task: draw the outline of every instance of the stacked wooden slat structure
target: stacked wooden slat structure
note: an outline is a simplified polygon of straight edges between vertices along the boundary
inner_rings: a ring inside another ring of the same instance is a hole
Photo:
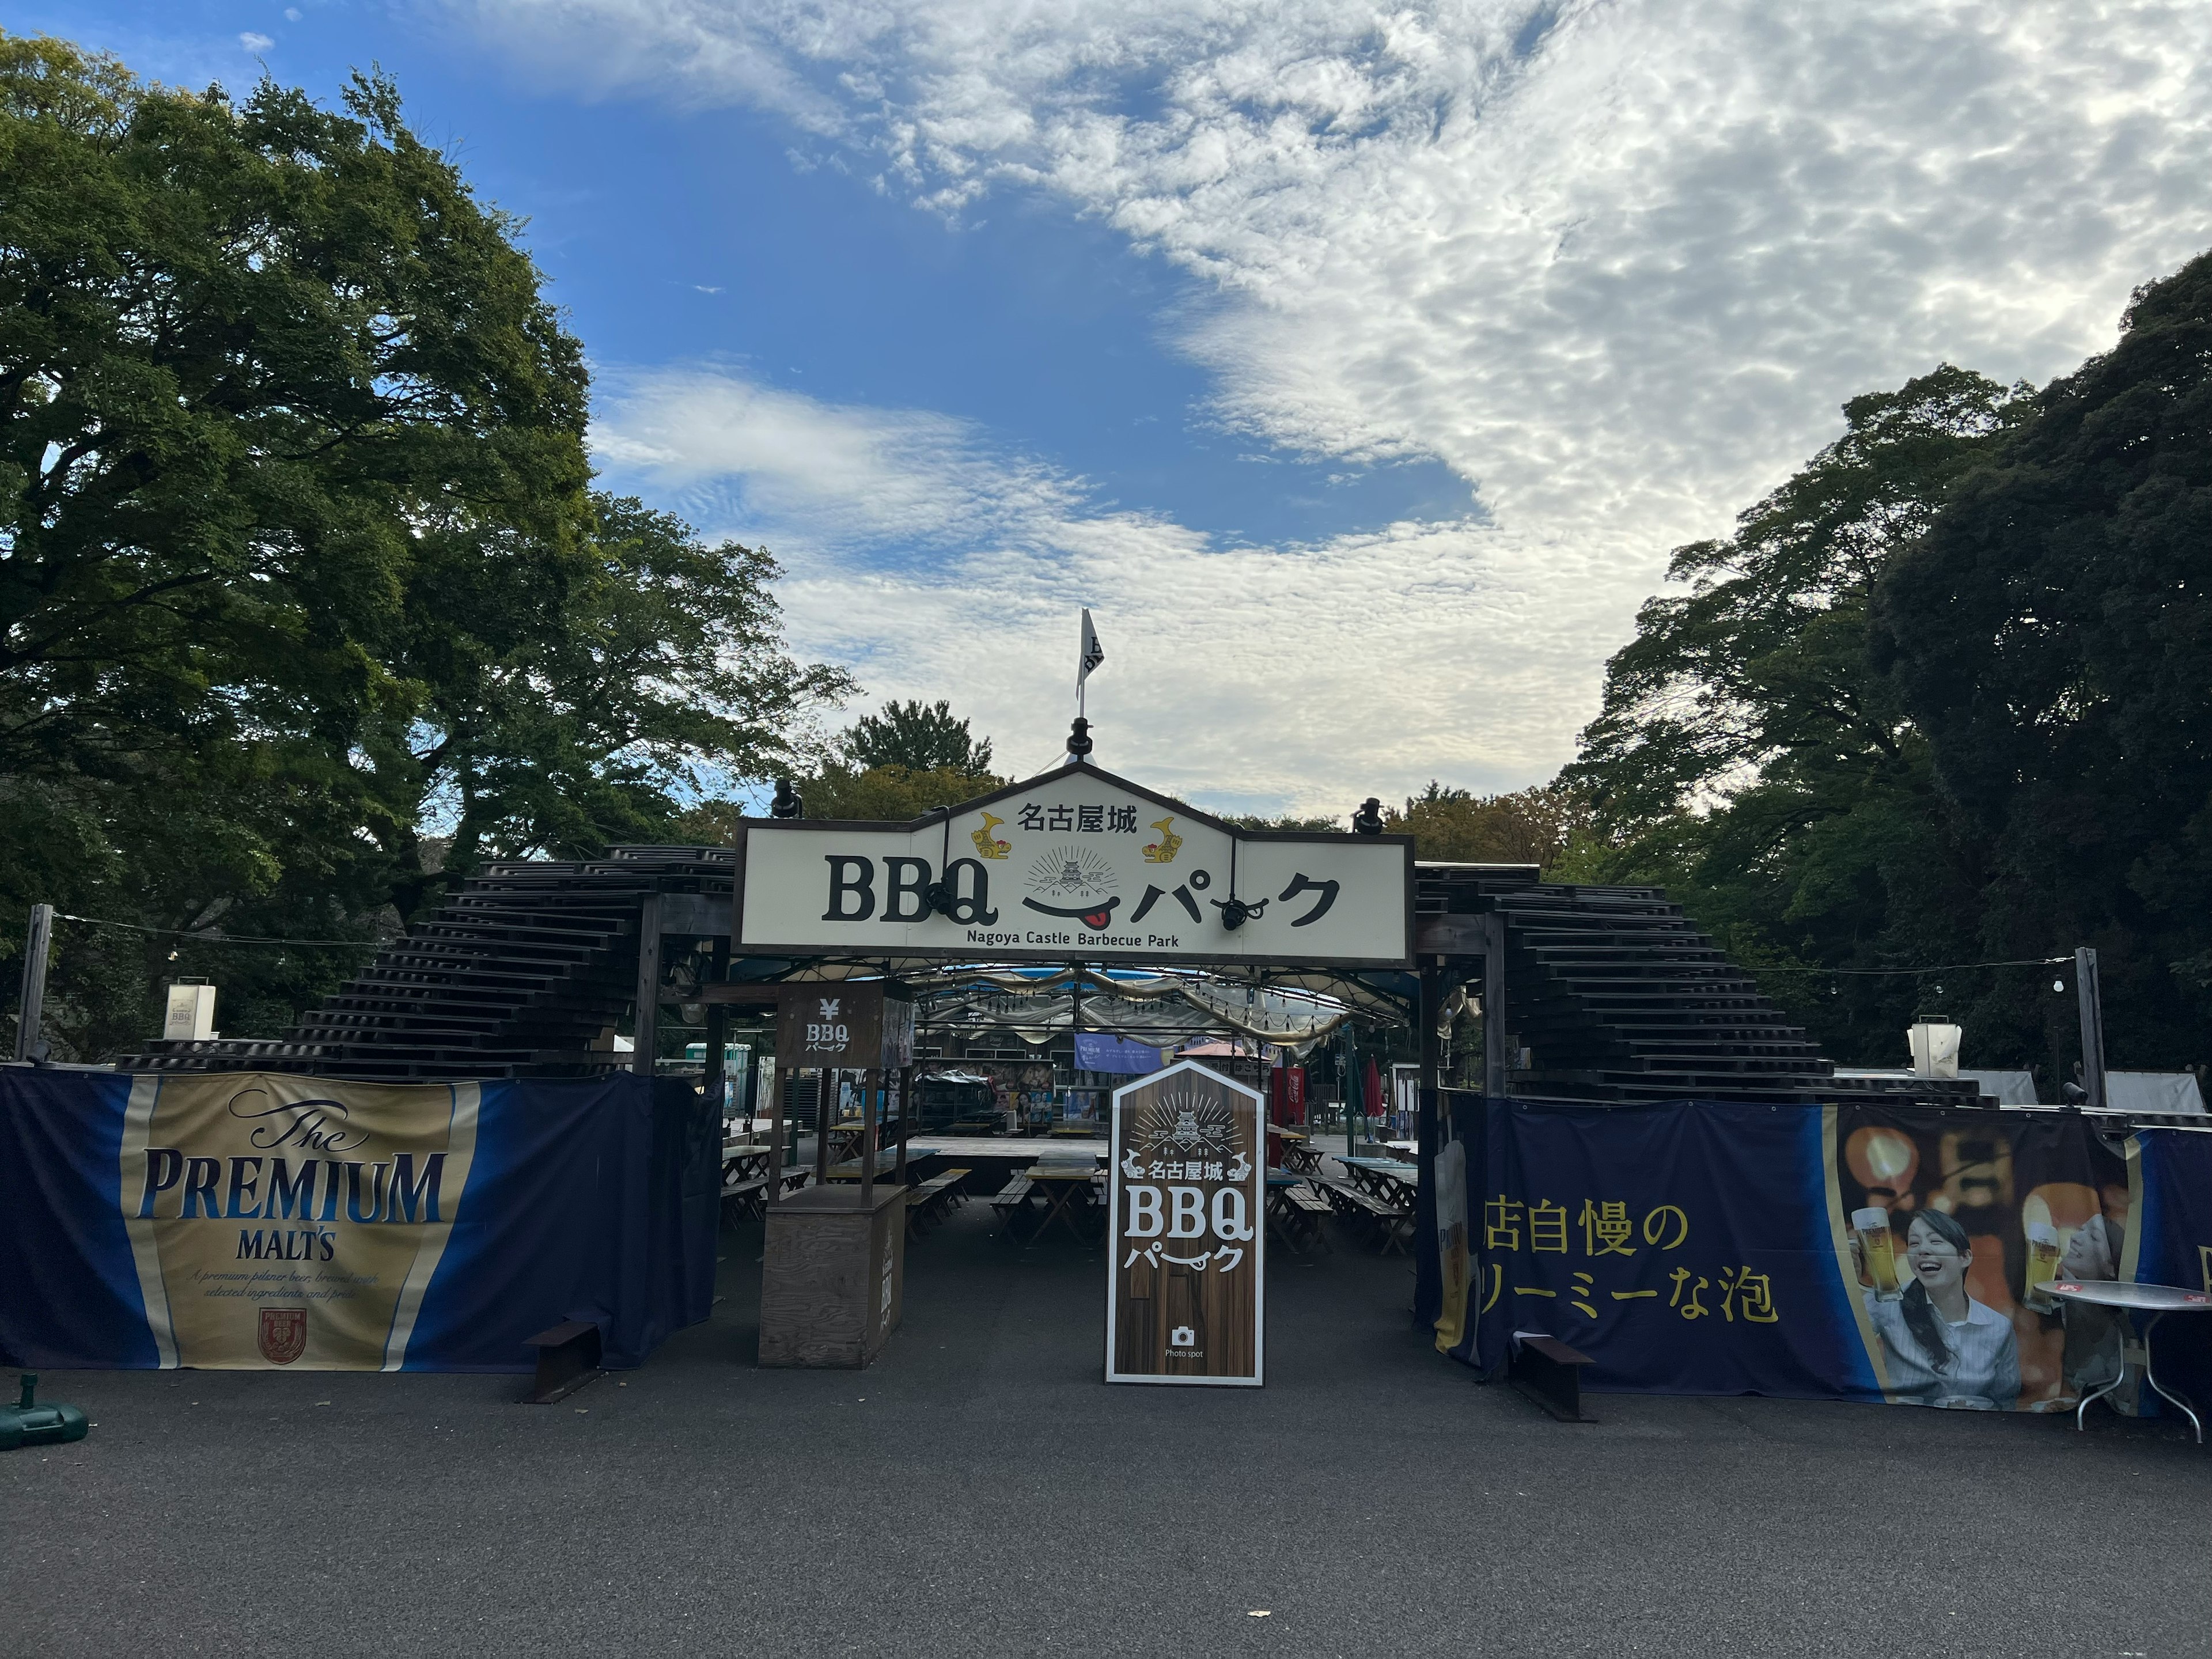
[[[664,1000],[683,1000],[705,969],[707,940],[727,940],[734,858],[726,848],[624,847],[598,860],[496,862],[471,880],[430,920],[384,946],[374,964],[282,1039],[154,1042],[123,1063],[130,1070],[267,1069],[390,1080],[584,1074],[630,1063],[611,1048],[614,1030],[635,1006],[641,975],[641,922],[651,896],[664,941],[657,971]],[[1425,960],[1472,962],[1479,942],[1502,936],[1509,1091],[1515,1094],[1621,1103],[1689,1097],[1778,1101],[1848,1097],[1876,1086],[1835,1079],[1832,1063],[1656,888],[1542,883],[1533,866],[1422,865],[1417,872],[1416,940]],[[1916,1080],[1912,1093],[1974,1097],[1971,1083],[1951,1088]]]
[[[1442,952],[1462,954],[1474,930],[1453,924],[1496,918],[1504,945],[1506,1085],[1512,1094],[1616,1103],[1686,1099],[1798,1101],[1899,1093],[1976,1102],[1974,1084],[1915,1079],[1903,1091],[1881,1081],[1840,1079],[1802,1029],[1793,1024],[1657,887],[1578,885],[1540,881],[1534,866],[1421,865],[1416,902],[1417,938]]]
[[[626,1066],[631,1057],[612,1051],[611,1035],[637,999],[641,922],[647,895],[659,896],[660,932],[679,957],[701,938],[727,936],[734,859],[728,848],[617,847],[602,860],[491,863],[425,922],[383,946],[374,965],[281,1039],[155,1042],[123,1062],[127,1070],[257,1069],[390,1080],[574,1075]]]

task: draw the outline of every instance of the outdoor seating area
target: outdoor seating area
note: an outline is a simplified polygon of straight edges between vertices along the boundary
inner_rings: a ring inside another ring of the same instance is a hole
[[[1386,1254],[1405,1254],[1413,1238],[1414,1197],[1418,1184],[1417,1167],[1393,1158],[1340,1157],[1334,1160],[1345,1170],[1345,1179],[1316,1178],[1315,1182],[1329,1207],[1347,1229]]]
[[[1056,1150],[1012,1177],[990,1202],[1000,1218],[1002,1237],[1028,1244],[1038,1242],[1056,1226],[1080,1243],[1091,1243],[1103,1233],[1106,1187],[1103,1150]]]
[[[908,1214],[909,1232],[916,1235],[944,1222],[951,1212],[965,1204],[964,1182],[973,1172],[968,1168],[951,1168],[937,1174],[913,1187],[909,1192]]]
[[[1269,1174],[1267,1214],[1270,1246],[1279,1246],[1295,1255],[1304,1255],[1315,1250],[1333,1253],[1325,1224],[1334,1212],[1327,1199],[1305,1179],[1286,1171]]]
[[[1270,1247],[1295,1257],[1334,1253],[1339,1243],[1383,1255],[1405,1255],[1413,1231],[1414,1166],[1394,1158],[1346,1158],[1322,1152],[1301,1133],[1285,1146],[1285,1168],[1268,1172],[1266,1221]],[[1001,1237],[1030,1248],[1055,1237],[1091,1245],[1103,1237],[1108,1182],[1102,1151],[1076,1156],[1057,1151],[1012,1172],[988,1200]],[[915,1202],[931,1185],[915,1188]]]

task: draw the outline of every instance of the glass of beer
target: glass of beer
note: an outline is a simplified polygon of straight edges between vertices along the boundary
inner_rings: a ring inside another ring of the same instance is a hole
[[[2027,1257],[2023,1302],[2039,1312],[2056,1312],[2058,1304],[2045,1289],[2056,1277],[2061,1253],[2057,1230],[2049,1223],[2033,1223],[2026,1228]]]
[[[1902,1293],[1896,1265],[1895,1246],[1888,1211],[1879,1206],[1856,1210],[1850,1218],[1853,1228],[1861,1243],[1863,1262],[1878,1298],[1887,1302],[1899,1299]]]

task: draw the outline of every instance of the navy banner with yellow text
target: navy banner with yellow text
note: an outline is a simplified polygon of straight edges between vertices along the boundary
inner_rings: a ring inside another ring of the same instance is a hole
[[[2119,1316],[2060,1304],[2044,1289],[2055,1279],[2124,1279],[2212,1291],[2212,1134],[2166,1128],[2112,1135],[2078,1113],[1689,1103],[1628,1108],[1580,1107],[1446,1095],[1451,1132],[1428,1169],[1434,1218],[1424,1281],[1438,1287],[1437,1346],[1488,1370],[1504,1363],[1516,1333],[1549,1334],[1590,1356],[1585,1388],[1617,1391],[1835,1398],[1984,1410],[2058,1412],[2142,1358],[2139,1331]],[[2212,1318],[2170,1317],[2157,1336],[2160,1380],[2212,1404]]]
[[[713,1114],[690,1088],[622,1074],[592,1080],[379,1085],[270,1073],[143,1075],[11,1067],[0,1073],[0,1358],[25,1366],[501,1371],[528,1369],[527,1335],[574,1318],[600,1323],[606,1364],[635,1365],[668,1331],[704,1317],[711,1301],[719,1178]]]

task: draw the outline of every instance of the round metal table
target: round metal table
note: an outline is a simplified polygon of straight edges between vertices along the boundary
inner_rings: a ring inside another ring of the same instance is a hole
[[[2212,1291],[2191,1291],[2169,1285],[2111,1281],[2055,1280],[2042,1286],[2045,1293],[2065,1303],[2082,1303],[2133,1312],[2147,1312],[2151,1316],[2143,1327],[2144,1378],[2158,1395],[2181,1411],[2192,1425],[2198,1444],[2203,1443],[2203,1425],[2188,1402],[2165,1389],[2155,1376],[2152,1346],[2154,1332],[2165,1317],[2172,1313],[2212,1314]],[[2077,1430],[2081,1429],[2087,1405],[2115,1390],[2127,1376],[2124,1360],[2118,1375],[2102,1387],[2083,1396],[2077,1408]]]

